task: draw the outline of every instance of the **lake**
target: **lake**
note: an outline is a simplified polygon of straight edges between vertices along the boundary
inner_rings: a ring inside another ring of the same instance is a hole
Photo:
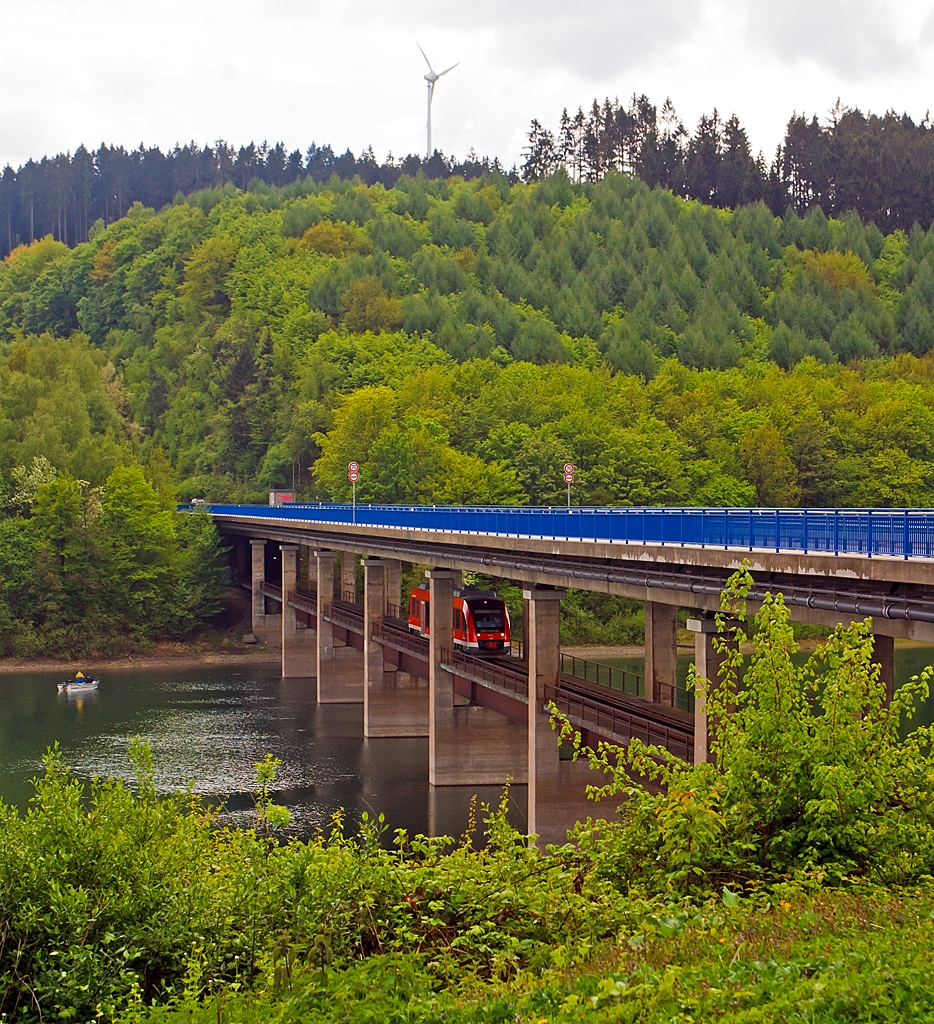
[[[363,735],[363,705],[317,705],[309,680],[282,680],[276,665],[105,671],[98,691],[79,698],[56,693],[64,672],[0,673],[0,798],[24,808],[33,792],[30,780],[40,771],[43,752],[56,741],[77,777],[132,777],[127,755],[130,742],[137,734],[151,745],[160,790],[180,789],[191,783],[197,794],[225,801],[224,818],[234,825],[247,825],[251,818],[254,765],[270,750],[280,761],[275,798],[293,810],[290,834],[303,838],[328,825],[334,812],[343,807],[354,822],[364,812],[385,814],[388,824],[414,833],[459,835],[465,830],[472,793],[482,802],[498,802],[499,787],[445,787],[434,790],[427,784],[428,739],[366,739]],[[525,825],[525,786],[512,787],[512,817],[518,828]]]
[[[465,827],[472,793],[482,802],[497,803],[501,791],[496,787],[429,787],[427,777],[428,739],[368,739],[363,736],[361,705],[317,705],[309,680],[283,680],[276,665],[107,670],[98,691],[79,698],[56,693],[62,671],[0,674],[0,799],[24,808],[33,792],[30,780],[41,771],[41,758],[46,748],[58,741],[68,765],[82,779],[111,776],[132,779],[127,753],[130,742],[138,735],[152,746],[158,785],[164,792],[192,785],[196,793],[224,804],[223,818],[236,826],[250,824],[255,764],[269,751],[280,759],[275,797],[294,812],[289,834],[301,838],[327,827],[335,810],[344,808],[352,825],[364,811],[384,814],[391,829],[404,828],[413,833],[460,835]],[[913,646],[896,649],[896,680],[899,684],[934,661],[934,648]],[[525,828],[525,786],[513,786],[511,792],[513,821],[520,830]],[[641,673],[642,658],[615,660],[615,664]],[[921,725],[934,720],[934,698],[917,719]],[[691,657],[679,657],[679,678],[684,679]]]

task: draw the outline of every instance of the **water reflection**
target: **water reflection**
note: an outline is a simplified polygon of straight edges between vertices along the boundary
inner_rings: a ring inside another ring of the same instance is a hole
[[[329,827],[333,813],[345,808],[351,829],[362,813],[384,814],[390,829],[458,835],[464,830],[472,793],[482,802],[496,803],[501,793],[497,787],[446,787],[432,793],[427,781],[427,739],[364,739],[361,705],[317,705],[311,680],[281,680],[274,665],[243,669],[125,670],[105,672],[98,692],[70,697],[56,694],[60,673],[0,674],[0,797],[24,808],[33,792],[30,779],[40,772],[44,749],[57,741],[76,776],[86,779],[111,776],[131,781],[128,748],[137,734],[152,746],[159,791],[190,788],[199,795],[224,801],[223,817],[234,825],[249,825],[252,815],[253,764],[270,751],[283,762],[277,772],[277,798],[294,812],[290,833],[300,838]],[[513,787],[513,819],[519,828],[525,827],[525,787]]]

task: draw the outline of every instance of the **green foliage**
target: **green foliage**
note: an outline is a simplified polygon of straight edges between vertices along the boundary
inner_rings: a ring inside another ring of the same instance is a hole
[[[785,879],[836,884],[858,876],[889,884],[907,884],[934,871],[934,758],[931,728],[915,728],[902,735],[918,704],[927,698],[930,670],[901,687],[889,704],[873,655],[869,622],[837,628],[800,669],[790,660],[797,647],[781,596],[767,597],[756,616],[751,636],[742,627],[750,575],[744,570],[734,575],[724,596],[715,646],[725,658],[718,679],[690,676],[689,683],[706,702],[715,762],[690,766],[634,739],[626,749],[607,744],[583,752],[612,778],[592,792],[601,799],[624,794],[621,822],[577,829],[581,848],[599,850],[599,871],[615,883],[646,891],[705,891],[724,882],[755,887]],[[739,689],[743,658],[739,647],[750,641],[754,650]],[[661,783],[662,793],[632,783],[638,776]],[[574,735],[565,721],[563,734]]]
[[[137,741],[129,749],[136,782],[78,782],[53,750],[25,815],[0,804],[0,1009],[6,1021],[29,1022],[52,1018],[166,1024],[187,1022],[332,1021],[632,1021],[665,1022],[682,1017],[734,1021],[927,1019],[934,1005],[929,959],[934,901],[929,878],[908,889],[883,889],[862,879],[837,889],[782,880],[751,897],[710,877],[691,900],[645,886],[641,895],[605,867],[620,852],[618,839],[604,822],[581,827],[579,843],[539,853],[508,825],[506,793],[498,808],[486,809],[486,846],[476,848],[473,815],[461,840],[397,834],[389,845],[382,820],[364,817],[358,834],[348,839],[340,813],[328,833],[280,847],[267,836],[281,818],[270,798],[277,763],[270,754],[257,765],[256,829],[229,831],[190,793],[160,794],[150,751]],[[663,867],[675,847],[655,852]],[[849,822],[829,826],[846,836]],[[664,812],[666,827],[681,812]]]

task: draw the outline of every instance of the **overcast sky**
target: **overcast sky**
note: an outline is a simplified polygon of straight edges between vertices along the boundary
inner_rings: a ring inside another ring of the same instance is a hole
[[[461,62],[436,88],[434,115],[434,144],[448,154],[497,154],[508,166],[519,159],[531,117],[554,127],[563,107],[587,106],[594,96],[626,97],[644,91],[659,106],[668,95],[690,129],[702,112],[738,113],[754,148],[771,156],[792,110],[824,117],[835,101],[880,113],[891,106],[920,120],[934,104],[934,2],[872,0],[546,0],[177,0],[0,0],[2,54],[0,100],[0,165],[100,142],[170,146],[179,141],[281,141],[304,150],[311,140],[358,153],[371,143],[379,158],[425,149],[425,84],[420,42],[437,70]]]

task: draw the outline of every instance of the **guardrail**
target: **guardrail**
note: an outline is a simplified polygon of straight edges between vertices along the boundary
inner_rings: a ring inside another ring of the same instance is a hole
[[[310,614],[317,615],[317,604],[316,599],[302,593],[293,591],[289,591],[287,595],[288,605]]]
[[[212,515],[436,532],[617,543],[721,548],[725,549],[785,551],[934,558],[934,510],[891,509],[639,508],[536,508],[356,505],[356,515],[350,505],[320,503],[279,506],[208,505]]]
[[[606,665],[561,653],[561,670],[570,675],[606,686],[639,697],[645,697],[645,676],[619,668]]]
[[[507,691],[523,700],[528,700],[528,678],[527,673],[508,668],[487,660],[447,649],[442,649],[441,655],[443,663],[447,669],[466,678]]]
[[[693,761],[693,732],[653,721],[648,718],[600,702],[578,693],[545,686],[545,703],[552,702],[574,725],[609,735],[623,744],[636,737],[644,743],[663,746],[673,755],[689,762]]]
[[[372,625],[372,636],[385,646],[414,655],[420,658],[428,659],[429,645],[429,639],[401,629],[389,627],[377,620]]]
[[[280,602],[283,600],[282,587],[264,581],[260,583],[260,591],[263,595],[268,596]]]
[[[364,633],[364,617],[362,612],[358,612],[350,608],[332,605],[325,605],[323,609],[323,616],[326,620],[357,633]]]

